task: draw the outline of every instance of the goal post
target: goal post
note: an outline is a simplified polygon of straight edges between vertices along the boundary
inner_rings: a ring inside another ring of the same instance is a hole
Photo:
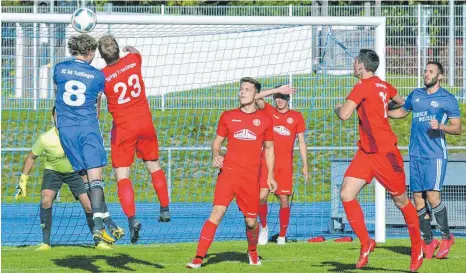
[[[250,47],[260,51],[261,41],[267,46],[271,43],[284,43],[283,50],[275,54],[276,48],[271,49],[269,63],[265,64],[257,63],[255,67],[236,72],[229,68],[212,71],[218,64],[223,65],[223,61],[214,61],[210,64],[201,64],[183,63],[186,67],[179,66],[177,57],[173,57],[174,65],[170,68],[172,73],[183,73],[183,79],[171,80],[175,77],[169,75],[155,79],[145,76],[146,85],[154,92],[148,92],[150,96],[164,96],[171,88],[177,92],[181,90],[194,90],[193,96],[201,96],[202,100],[195,103],[187,102],[189,98],[183,95],[174,97],[172,102],[157,103],[152,109],[163,107],[170,109],[220,109],[236,107],[237,102],[227,99],[216,94],[211,96],[206,93],[204,89],[215,88],[208,79],[216,78],[215,84],[222,84],[222,88],[229,89],[236,85],[240,75],[245,76],[253,76],[258,70],[265,73],[257,73],[258,77],[264,80],[269,88],[276,84],[293,81],[300,88],[299,84],[303,79],[295,79],[294,74],[313,74],[322,75],[326,73],[347,73],[350,68],[347,60],[344,64],[338,62],[338,58],[350,59],[342,53],[335,49],[328,49],[330,42],[322,41],[319,63],[300,63],[300,58],[317,57],[310,54],[302,54],[302,51],[311,49],[312,41],[306,41],[308,35],[315,35],[315,33],[310,34],[312,30],[300,31],[292,28],[307,27],[322,28],[326,26],[344,34],[345,30],[350,33],[366,28],[371,28],[371,34],[374,41],[372,47],[380,57],[380,64],[376,74],[383,80],[386,76],[386,55],[385,50],[386,42],[385,17],[319,17],[265,16],[261,17],[251,16],[173,16],[114,14],[98,13],[97,12],[97,27],[90,35],[112,34],[121,25],[125,26],[127,33],[134,33],[134,29],[126,26],[141,25],[141,34],[144,40],[134,45],[144,47],[141,51],[143,58],[143,67],[145,63],[145,54],[154,54],[155,49],[147,42],[152,42],[156,44],[161,41],[160,47],[169,52],[180,43],[191,38],[171,40],[169,38],[175,36],[177,31],[186,36],[209,36],[221,35],[221,38],[208,38],[212,39],[230,39],[223,42],[220,54],[237,54],[244,51],[235,52],[228,46],[235,47],[235,38],[222,36],[225,32],[227,36],[231,33],[247,33],[279,29],[282,25],[285,32],[288,27],[292,33],[280,33],[281,36],[272,36],[263,38],[252,35],[250,39],[257,39],[257,44],[251,45],[245,44],[244,47]],[[331,99],[326,98],[324,91],[318,90],[328,88],[333,89],[338,83],[330,82],[324,77],[320,79],[321,85],[306,86],[305,96],[296,99],[297,95],[293,97],[293,108],[304,109],[310,113],[312,108],[316,108],[325,103],[327,108],[322,108],[326,113],[321,116],[314,116],[314,120],[330,118],[328,107],[336,101],[337,95],[332,95]],[[71,34],[76,35],[69,25],[71,20],[71,14],[36,14],[2,13],[2,23],[14,23],[14,25],[35,23],[40,24],[67,24],[67,37]],[[385,213],[386,192],[380,184],[376,182],[375,189],[375,202],[371,204],[375,207],[375,238],[377,242],[384,242],[386,238]],[[206,49],[202,44],[207,38],[200,39],[192,38],[192,45],[182,49],[190,53],[200,43],[203,50],[217,50],[216,46],[209,45]],[[183,160],[188,160],[188,157],[183,158],[176,149],[170,149],[170,161]],[[351,39],[350,50],[355,51],[369,45],[369,43],[357,43]],[[353,138],[343,143],[334,143],[330,137],[327,145],[341,145],[334,150],[340,147],[354,145]],[[183,170],[173,167],[173,176],[171,166],[168,176],[176,179]],[[351,85],[347,83],[344,90],[338,91],[338,98],[340,102],[350,90],[345,88]],[[184,200],[178,198],[174,198],[173,193],[179,190],[180,185],[172,183],[171,194],[171,200]],[[134,36],[122,37],[116,31],[115,38],[129,42],[135,40]],[[276,41],[277,37],[292,37],[296,38],[292,44],[285,41]],[[208,146],[198,141],[200,134],[197,130],[195,133],[198,138],[193,145]],[[170,136],[158,139],[171,145],[180,145],[177,143],[173,144],[167,140]],[[323,146],[321,142],[309,142],[310,146]],[[322,163],[316,162],[315,166],[324,166],[329,167],[328,162]],[[254,51],[250,50],[248,58],[254,61]],[[177,126],[185,128],[191,126],[185,122]],[[208,58],[215,52],[209,52],[201,58]],[[151,55],[163,59],[163,53]],[[156,74],[157,66],[151,68],[151,73]],[[206,26],[201,30],[189,26]],[[331,58],[331,64],[325,64],[326,58]],[[205,112],[210,117],[218,112]],[[30,143],[23,143],[21,147],[29,147]],[[165,128],[157,128],[162,135]],[[284,63],[284,69],[279,68],[280,62]],[[197,54],[192,60],[201,59]],[[313,96],[320,96],[314,103]],[[174,132],[167,128],[167,135]],[[16,148],[18,144],[12,145],[7,148]],[[165,37],[169,40],[169,45],[165,44]],[[63,43],[55,46],[67,47]],[[208,119],[200,115],[199,120]],[[233,57],[228,62],[236,62]],[[190,192],[182,190],[183,195]],[[181,118],[187,119],[188,113]],[[161,83],[154,83],[157,79]],[[20,165],[20,161],[13,164]],[[296,44],[302,47],[297,49]],[[215,123],[210,125],[215,128]],[[179,89],[174,85],[180,85]],[[338,125],[341,129],[344,125]],[[211,171],[205,172],[210,175]],[[149,39],[160,39],[153,41]],[[321,149],[326,151],[332,149]],[[17,73],[18,76],[24,73]],[[248,75],[251,71],[253,75]],[[350,75],[345,80],[350,79]],[[16,69],[19,67],[17,62]],[[273,81],[270,77],[274,77]],[[41,104],[37,104],[39,108]]]

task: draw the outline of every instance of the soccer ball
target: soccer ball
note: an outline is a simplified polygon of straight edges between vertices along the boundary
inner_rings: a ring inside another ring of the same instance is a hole
[[[91,31],[95,28],[96,24],[96,15],[93,11],[86,8],[78,8],[72,15],[71,23],[74,29],[79,32],[82,33],[86,33]]]

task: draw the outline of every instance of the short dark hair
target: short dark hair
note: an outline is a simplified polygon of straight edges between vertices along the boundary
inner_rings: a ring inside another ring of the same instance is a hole
[[[56,110],[56,106],[53,106],[52,111],[52,118],[55,114]]]
[[[380,61],[379,57],[375,51],[370,49],[361,49],[357,58],[358,59],[360,63],[364,64],[364,67],[366,71],[375,73],[380,63]]]
[[[242,79],[241,77],[240,84],[241,84],[245,82],[253,84],[256,89],[257,92],[260,92],[261,88],[261,85],[259,81],[253,78],[249,77],[243,77]]]
[[[290,95],[289,94],[285,94],[277,93],[273,95],[273,96],[274,101],[276,98],[280,98],[284,100],[289,101],[290,97]],[[274,87],[275,89],[280,87],[284,85],[284,84],[282,85],[278,85]]]
[[[428,65],[433,64],[431,65],[436,65],[438,69],[439,73],[443,75],[444,74],[444,70],[443,66],[440,62],[436,61],[430,61],[426,64]]]
[[[94,38],[87,34],[81,34],[77,36],[71,36],[71,37],[68,42],[68,47],[69,53],[73,56],[82,55],[80,56],[85,56],[89,54],[90,52],[94,52],[96,50],[97,46],[97,42]]]

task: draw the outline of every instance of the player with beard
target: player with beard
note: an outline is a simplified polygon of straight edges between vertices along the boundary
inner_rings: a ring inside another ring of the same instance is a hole
[[[436,255],[437,258],[446,258],[455,239],[449,230],[447,211],[445,205],[441,199],[441,191],[447,167],[447,151],[445,139],[445,133],[458,136],[461,132],[461,115],[456,97],[440,86],[444,71],[443,67],[439,62],[429,61],[426,67],[424,77],[424,88],[416,88],[408,96],[405,104],[400,109],[389,111],[388,115],[392,118],[404,118],[412,111],[412,121],[409,151],[410,157],[410,184],[419,218],[420,226],[424,241],[423,249],[427,259],[431,259],[436,249],[441,246]],[[431,228],[432,211],[442,234],[441,243],[434,239]]]

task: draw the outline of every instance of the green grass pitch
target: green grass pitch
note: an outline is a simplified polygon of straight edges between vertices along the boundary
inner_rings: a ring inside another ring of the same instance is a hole
[[[388,239],[387,243],[379,244],[375,251],[370,256],[369,264],[361,270],[355,270],[355,263],[359,255],[359,242],[337,244],[331,241],[315,244],[301,242],[278,246],[272,243],[258,248],[262,261],[262,266],[258,267],[249,266],[246,253],[247,245],[246,241],[214,242],[205,261],[205,265],[198,272],[355,272],[409,272],[410,252],[409,239]],[[114,251],[101,251],[85,246],[68,246],[54,247],[50,252],[35,252],[33,247],[2,247],[2,272],[77,272],[186,272],[185,265],[193,257],[196,247],[196,243],[182,243],[179,244],[145,245],[123,246],[116,245]],[[466,239],[457,239],[447,259],[440,260],[436,259],[425,260],[419,272],[440,272],[459,273],[466,272]]]

